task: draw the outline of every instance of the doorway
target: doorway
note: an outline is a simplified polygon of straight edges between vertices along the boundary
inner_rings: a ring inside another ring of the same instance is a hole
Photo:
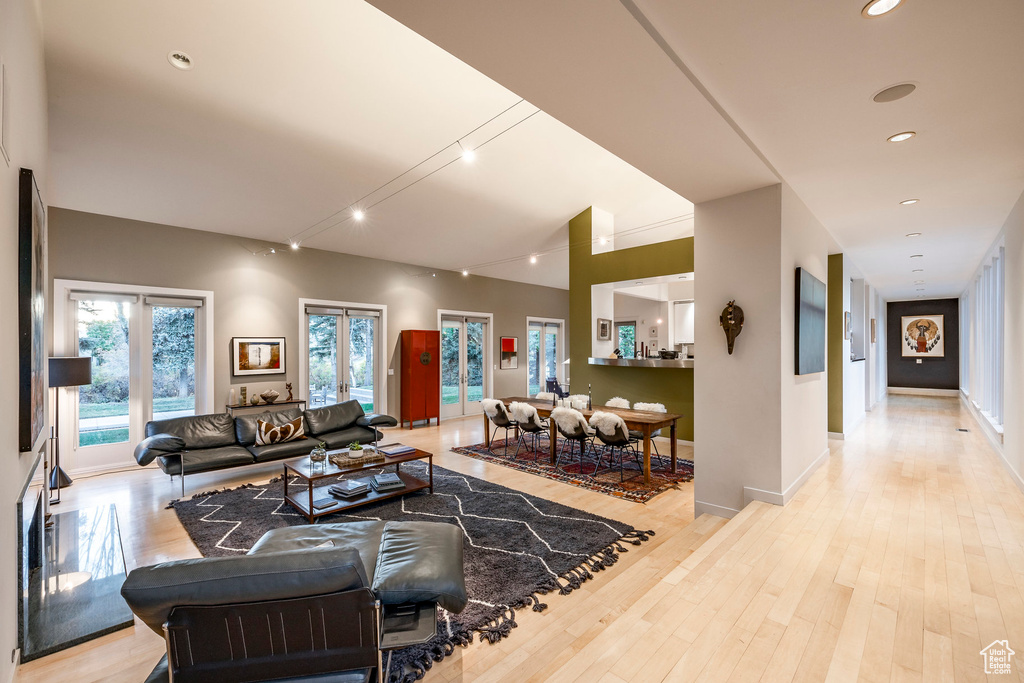
[[[481,401],[490,392],[490,314],[473,314],[453,312],[440,312],[441,346],[441,403],[440,410],[442,418],[479,414],[483,411]]]
[[[306,344],[304,350],[304,364],[308,405],[312,408],[335,404],[350,400],[358,400],[365,413],[385,412],[382,394],[381,363],[383,309],[337,307],[308,304],[304,307],[306,319]]]
[[[534,396],[539,392],[547,391],[547,380],[556,379],[560,385],[564,385],[563,360],[564,354],[563,337],[564,321],[560,319],[551,319],[528,317],[527,322],[527,388],[528,396]]]
[[[212,409],[211,354],[209,330],[212,292],[134,287],[58,280],[54,284],[54,355],[91,356],[91,384],[59,390],[61,440],[70,456],[68,469],[79,472],[117,469],[132,463],[132,447],[144,438],[146,422],[204,413]]]

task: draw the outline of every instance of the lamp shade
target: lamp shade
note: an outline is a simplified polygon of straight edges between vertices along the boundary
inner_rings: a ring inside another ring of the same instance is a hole
[[[85,356],[83,357],[52,357],[48,359],[49,381],[49,387],[64,387],[86,385],[91,384],[91,357]]]

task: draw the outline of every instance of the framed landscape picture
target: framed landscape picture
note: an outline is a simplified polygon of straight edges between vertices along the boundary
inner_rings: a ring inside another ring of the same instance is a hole
[[[36,443],[41,434],[44,418],[45,387],[44,380],[45,256],[46,216],[39,189],[32,170],[22,168],[20,174],[19,187],[19,449],[23,452],[36,450]]]
[[[918,316],[901,316],[902,340],[902,357],[944,357],[944,330],[943,315],[922,315]]]
[[[285,361],[285,337],[232,337],[232,370],[234,376],[284,374],[286,370]]]

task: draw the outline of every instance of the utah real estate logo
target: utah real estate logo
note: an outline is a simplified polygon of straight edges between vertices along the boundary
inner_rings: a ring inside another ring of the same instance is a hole
[[[986,674],[1011,674],[1011,663],[1010,659],[1015,653],[1010,647],[1007,639],[994,641],[979,652],[984,657],[984,670]]]

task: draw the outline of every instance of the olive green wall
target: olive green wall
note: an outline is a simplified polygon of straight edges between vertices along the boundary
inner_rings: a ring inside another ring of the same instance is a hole
[[[827,312],[827,358],[828,380],[828,431],[837,434],[843,434],[844,410],[843,398],[844,384],[844,343],[843,317],[844,309],[844,270],[843,253],[828,255]]]
[[[677,425],[677,438],[693,440],[693,369],[638,368],[589,365],[588,360],[592,353],[591,285],[694,271],[693,237],[592,255],[592,211],[588,209],[569,221],[570,253],[569,325],[570,377],[572,394],[587,393],[588,384],[592,386],[594,404],[602,404],[612,396],[621,396],[631,401],[658,402],[665,404],[669,411],[683,414]]]

